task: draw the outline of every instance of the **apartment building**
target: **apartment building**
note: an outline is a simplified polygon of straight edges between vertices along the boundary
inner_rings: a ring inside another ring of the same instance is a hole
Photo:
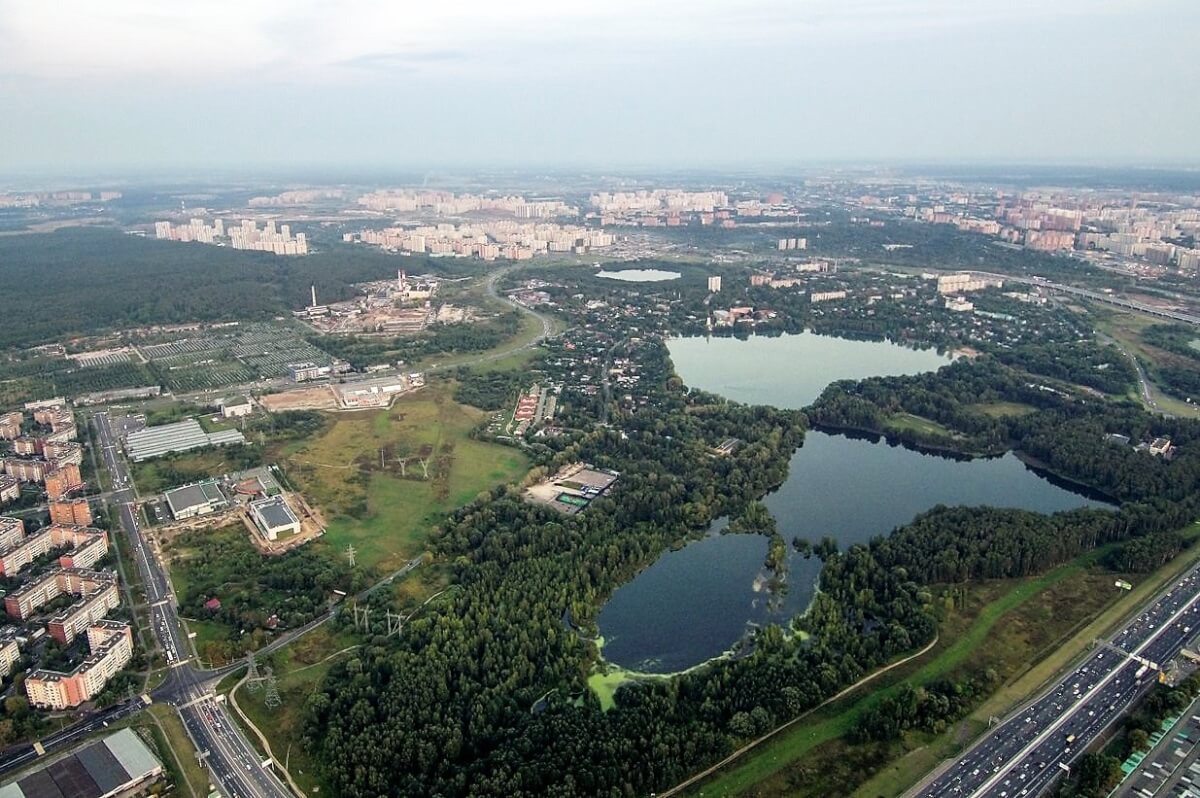
[[[20,652],[16,638],[18,630],[14,626],[0,630],[0,677],[6,677],[12,672],[13,668],[20,659]]]
[[[78,465],[71,463],[65,463],[46,473],[44,477],[47,495],[50,500],[57,500],[83,485],[80,469]]]
[[[25,530],[24,523],[21,519],[4,516],[0,516],[0,551],[6,550],[22,541],[25,537]]]
[[[78,526],[88,526],[92,523],[93,518],[88,500],[83,498],[77,498],[48,502],[50,519],[53,524],[62,524]]]
[[[40,708],[55,710],[72,708],[92,699],[101,692],[108,681],[132,659],[133,647],[131,630],[128,624],[110,620],[102,620],[86,629],[91,655],[72,671],[68,673],[40,669],[28,675],[25,684],[31,705]]]
[[[19,499],[21,494],[20,487],[20,481],[15,477],[5,474],[0,474],[0,505]]]
[[[82,448],[79,443],[71,441],[56,441],[48,438],[43,441],[42,453],[46,460],[59,467],[66,465],[82,466]]]
[[[0,576],[11,576],[18,572],[35,559],[55,549],[70,546],[71,550],[59,557],[59,565],[63,568],[87,568],[99,561],[108,551],[108,535],[106,531],[81,525],[55,523],[27,537],[23,536],[0,549]]]
[[[120,594],[115,580],[99,590],[84,597],[48,620],[46,628],[49,635],[65,645],[69,645],[79,634],[83,633],[92,625],[103,619],[120,604]]]
[[[3,464],[4,471],[7,475],[12,476],[23,482],[35,482],[40,483],[45,481],[47,472],[51,469],[50,464],[42,460],[31,460],[16,458],[4,458]]]
[[[21,620],[27,619],[36,609],[61,595],[68,594],[86,596],[112,588],[116,589],[116,578],[114,574],[84,569],[56,569],[23,586],[5,597],[5,609],[9,616]]]
[[[13,440],[20,437],[23,418],[23,414],[18,411],[14,411],[0,414],[0,439],[7,440]]]

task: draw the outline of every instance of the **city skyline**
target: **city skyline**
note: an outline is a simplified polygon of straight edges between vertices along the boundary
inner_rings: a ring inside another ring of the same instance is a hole
[[[1191,165],[1200,161],[1193,134],[1200,112],[1186,97],[1200,77],[1190,46],[1200,34],[1200,8],[1181,0],[1062,2],[1049,11],[1038,4],[931,0],[723,4],[664,1],[649,7],[623,0],[585,8],[528,0],[496,6],[466,1],[403,10],[372,0],[344,4],[264,2],[246,8],[225,1],[198,7],[129,0],[96,6],[75,1],[46,8],[0,0],[0,99],[14,120],[0,131],[0,174],[255,165],[262,167],[590,166],[741,167],[847,161],[991,162]]]

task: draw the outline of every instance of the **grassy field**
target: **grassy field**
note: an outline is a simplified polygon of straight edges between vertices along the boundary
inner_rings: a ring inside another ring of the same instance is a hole
[[[147,724],[157,732],[156,739],[161,733],[160,748],[164,746],[171,752],[163,755],[175,759],[164,763],[176,776],[177,780],[182,779],[181,793],[202,797],[209,794],[210,781],[205,770],[199,766],[195,749],[187,736],[180,718],[176,711],[167,705],[156,704],[149,707],[147,711],[157,721],[157,725]]]
[[[449,513],[494,485],[518,479],[528,468],[528,459],[518,450],[472,439],[468,435],[485,414],[452,401],[450,384],[443,382],[399,399],[391,409],[339,415],[320,437],[279,453],[290,479],[311,502],[322,509],[329,524],[325,540],[339,551],[353,544],[359,565],[383,571],[399,567],[404,561],[422,552],[428,531]]]
[[[854,795],[860,798],[898,795],[938,763],[959,750],[986,726],[988,716],[1003,714],[1078,656],[1094,639],[1144,601],[1200,554],[1200,550],[1188,552],[1150,578],[1142,577],[1131,594],[1117,592],[1113,586],[1115,576],[1097,564],[1104,552],[1098,550],[1032,580],[1003,580],[975,584],[954,599],[955,607],[942,624],[939,645],[925,658],[897,669],[871,685],[869,694],[854,694],[825,708],[689,792],[711,796],[815,796]],[[967,718],[943,735],[911,734],[899,743],[852,746],[843,739],[862,713],[893,692],[901,682],[926,683],[943,675],[993,668],[1003,682],[1000,689]],[[1187,532],[1194,541],[1200,534],[1199,524]]]
[[[1189,359],[1146,343],[1141,334],[1147,328],[1164,322],[1162,320],[1134,313],[1122,313],[1105,309],[1095,312],[1097,330],[1118,342],[1125,351],[1142,361],[1158,366],[1175,364],[1191,367]],[[1149,374],[1151,399],[1156,403],[1156,410],[1188,418],[1200,417],[1200,407],[1185,402],[1166,394],[1153,380],[1153,374]],[[1130,392],[1129,397],[1144,404],[1144,399],[1139,388]]]
[[[317,770],[300,742],[303,732],[303,710],[305,699],[321,683],[336,657],[351,655],[338,653],[361,642],[351,635],[334,633],[325,626],[306,635],[290,647],[278,652],[260,666],[260,670],[268,664],[274,669],[282,702],[279,708],[268,708],[265,703],[265,690],[250,691],[245,684],[238,689],[237,696],[239,705],[250,719],[268,739],[274,753],[304,791],[311,795],[326,792],[317,776]],[[257,744],[257,737],[251,732],[247,735]]]
[[[1021,403],[1002,401],[969,405],[967,406],[971,409],[993,418],[1021,416],[1034,412],[1037,408]]]
[[[949,429],[937,422],[923,417],[908,413],[897,413],[888,417],[884,423],[886,429],[899,432],[904,431],[912,431],[924,434],[936,435],[948,438],[959,437]]]
[[[164,458],[131,464],[132,475],[140,495],[147,497],[188,482],[232,472],[239,468],[229,456],[230,452],[222,446],[195,452],[183,453]]]

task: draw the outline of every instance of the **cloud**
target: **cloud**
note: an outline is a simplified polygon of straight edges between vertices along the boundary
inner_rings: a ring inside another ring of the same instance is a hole
[[[529,67],[570,68],[585,60],[637,56],[649,61],[671,52],[706,50],[715,58],[752,55],[754,47],[815,46],[929,35],[952,29],[1010,24],[1062,24],[1073,17],[1146,12],[1148,8],[1178,7],[1183,13],[1192,0],[919,0],[610,0],[594,4],[556,0],[443,0],[433,3],[382,0],[208,0],[198,3],[152,0],[57,0],[52,3],[0,0],[0,48],[6,68],[54,80],[105,82],[140,76],[186,80],[245,77],[295,83],[348,80],[378,72],[440,69],[455,74],[471,61],[486,78],[510,63],[516,71]],[[576,56],[559,62],[565,49]]]
[[[400,51],[369,53],[355,56],[335,62],[332,66],[375,71],[394,72],[398,71],[413,72],[423,65],[451,62],[460,62],[466,60],[466,54],[457,50],[436,50],[432,51]]]

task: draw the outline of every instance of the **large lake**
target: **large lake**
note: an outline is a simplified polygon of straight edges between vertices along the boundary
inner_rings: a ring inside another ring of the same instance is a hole
[[[871,438],[810,431],[791,459],[787,481],[764,499],[789,547],[787,590],[772,594],[763,564],[769,541],[762,535],[720,535],[724,521],[714,524],[709,536],[663,556],[629,583],[616,590],[597,618],[606,660],[632,671],[671,674],[725,653],[757,625],[787,622],[810,604],[821,565],[815,557],[807,560],[790,550],[792,538],[799,536],[814,542],[831,535],[843,548],[888,532],[938,504],[1019,508],[1048,513],[1081,507],[1109,505],[1033,471],[1011,453],[998,458],[967,460],[925,454]],[[797,409],[812,403],[830,382],[879,375],[903,375],[935,370],[951,360],[933,350],[916,350],[887,342],[864,342],[806,333],[776,337],[676,339],[668,343],[675,370],[686,383],[741,402]]]
[[[1067,489],[1032,470],[1011,453],[994,459],[960,460],[925,454],[877,440],[811,431],[791,459],[788,481],[764,499],[788,545],[796,535],[816,542],[828,534],[844,546],[888,532],[935,505],[986,505],[1052,512],[1086,506],[1107,506],[1103,501]],[[605,659],[626,669],[649,673],[671,673],[697,665],[728,650],[753,626],[772,622],[783,624],[810,604],[820,567],[820,561],[790,554],[787,592],[774,598],[767,590],[764,566],[768,540],[762,535],[720,535],[718,523],[710,536],[664,555],[632,581],[618,589],[602,609],[598,621]]]
[[[742,403],[771,405],[783,408],[799,408],[812,403],[830,383],[845,379],[857,380],[872,376],[898,376],[933,371],[951,362],[951,357],[931,349],[913,349],[889,342],[857,341],[805,332],[771,337],[753,336],[746,340],[724,337],[693,337],[670,340],[667,345],[676,371],[687,386],[702,389]]]

